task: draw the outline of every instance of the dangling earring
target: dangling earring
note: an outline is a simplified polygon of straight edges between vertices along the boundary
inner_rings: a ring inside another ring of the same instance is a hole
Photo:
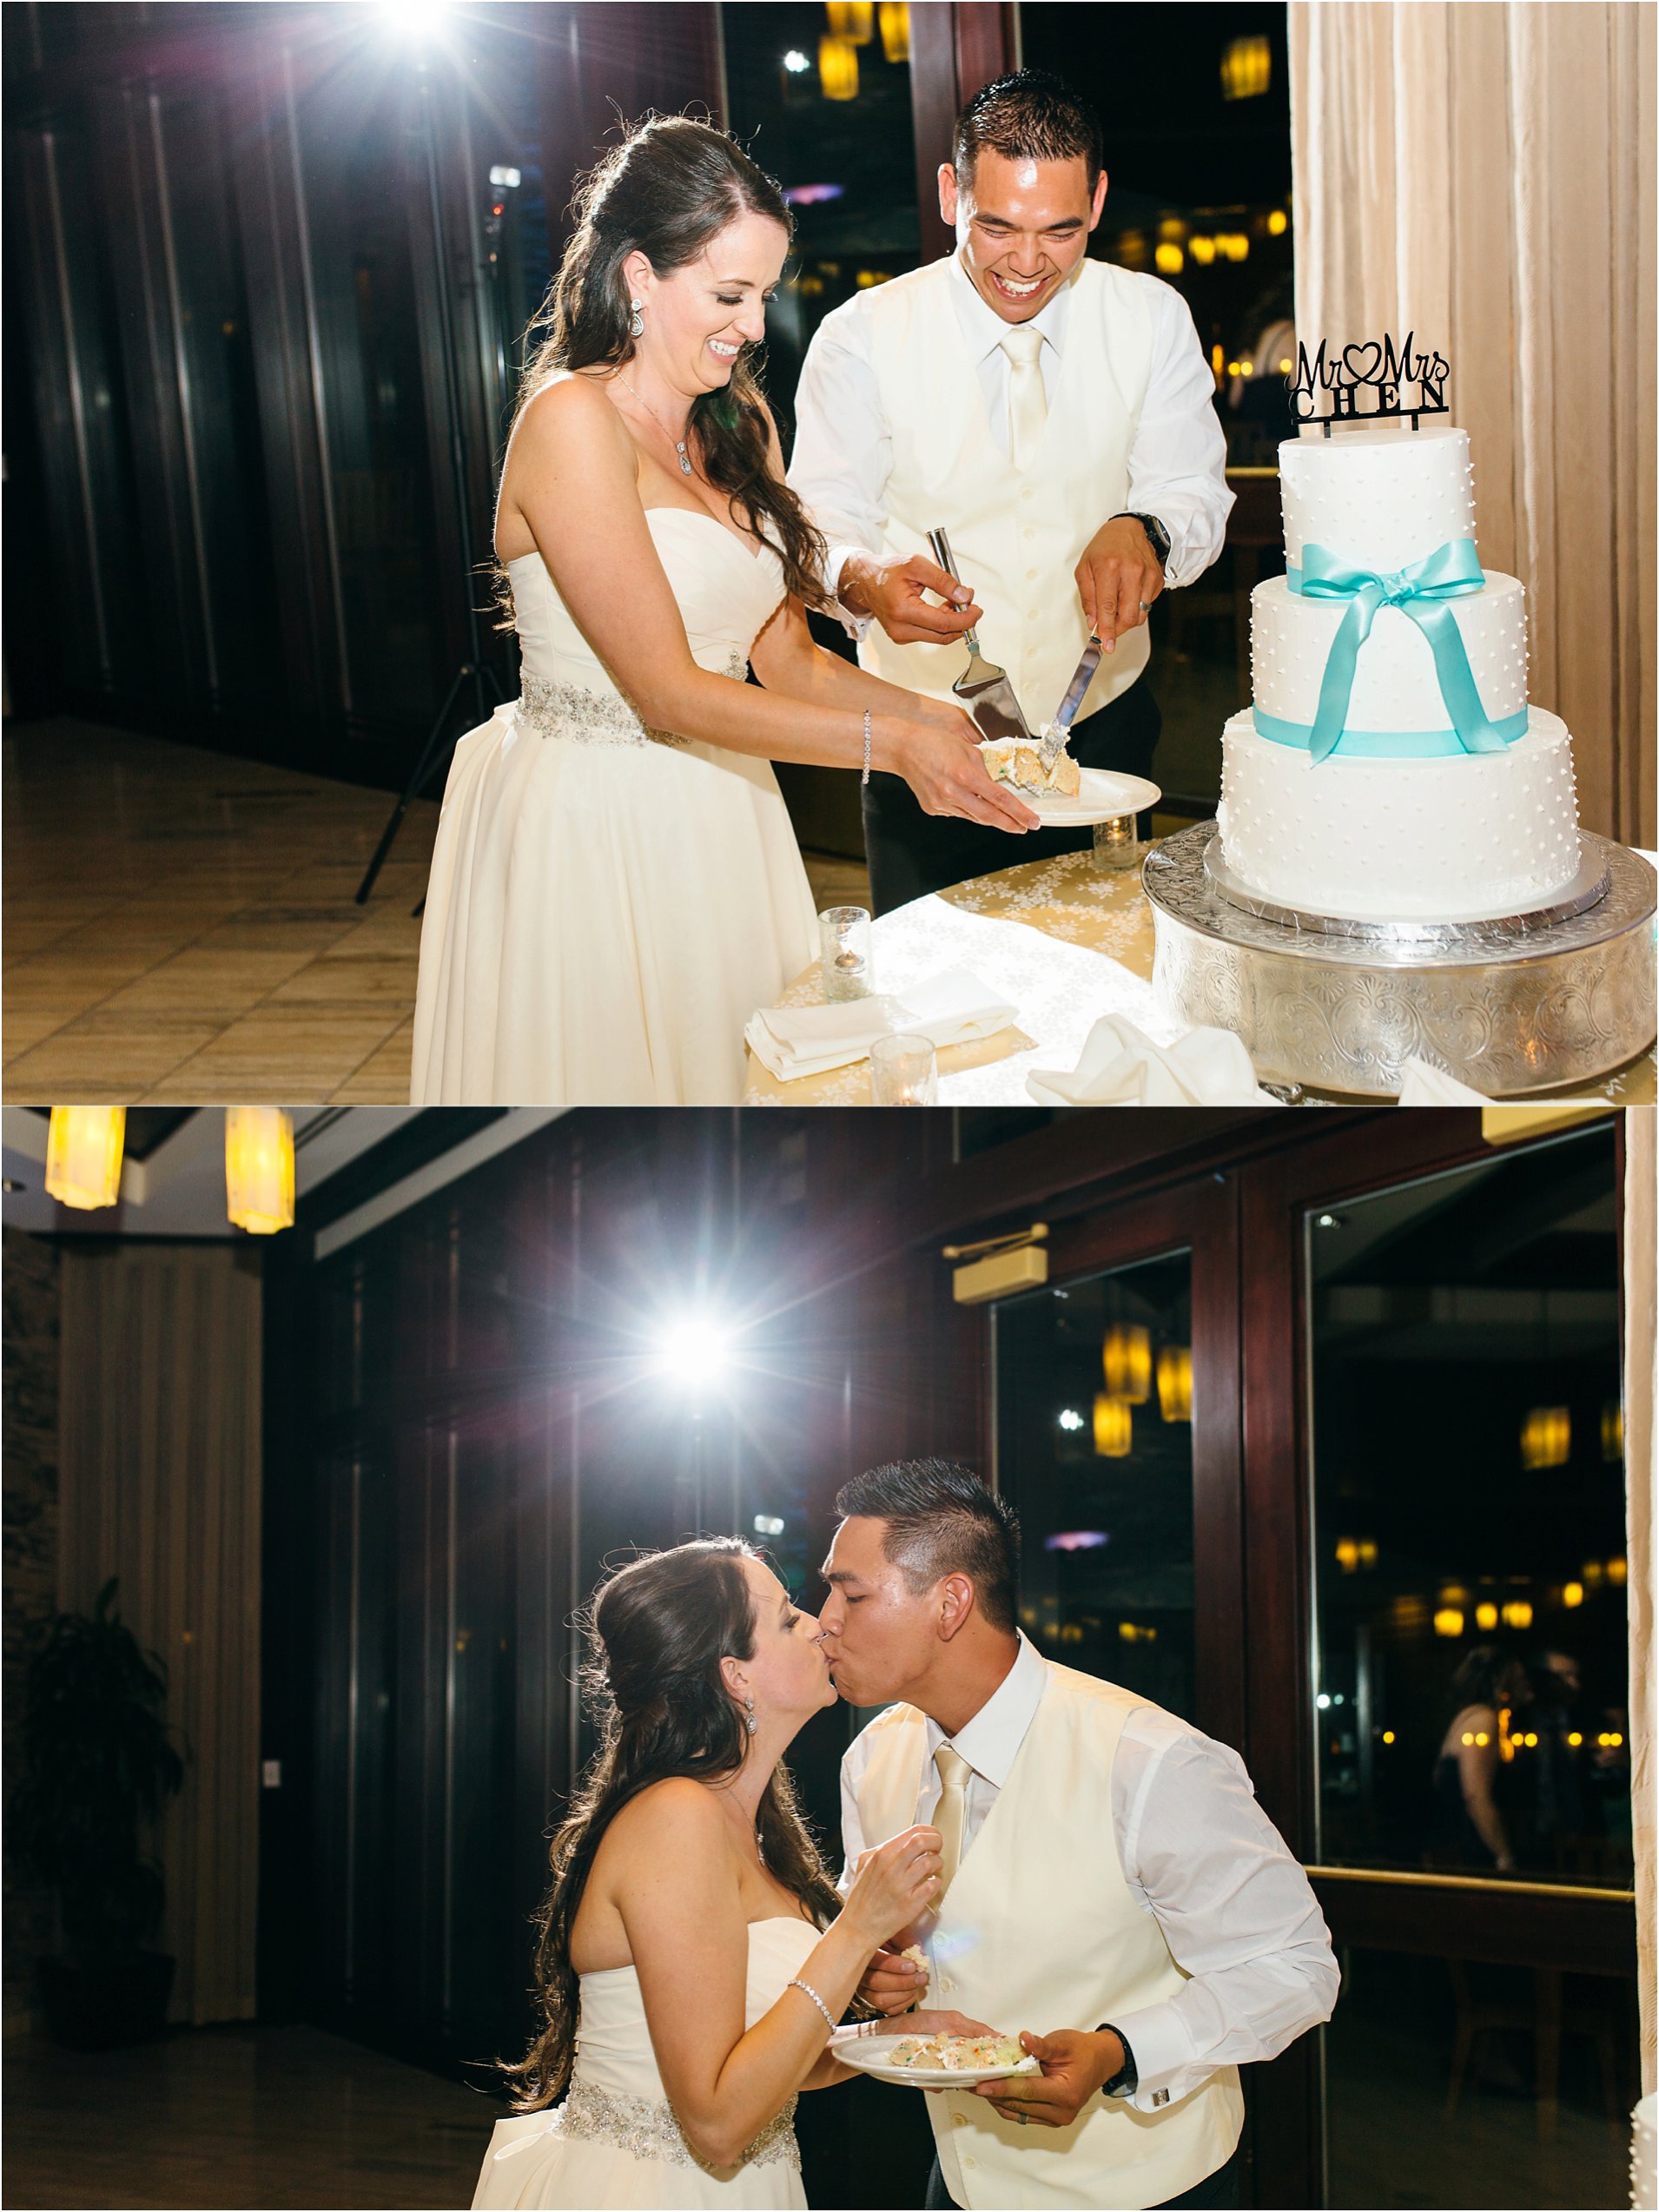
[[[757,1732],[758,1725],[754,1700],[750,1697],[745,1697],[744,1703],[747,1730],[751,1736]]]
[[[631,312],[630,329],[631,337],[636,340],[643,337],[644,327],[642,300],[636,297],[631,299],[629,305]]]

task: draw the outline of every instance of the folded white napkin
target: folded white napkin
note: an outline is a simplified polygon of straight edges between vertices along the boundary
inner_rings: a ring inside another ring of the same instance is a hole
[[[1413,1058],[1402,1064],[1402,1085],[1398,1102],[1402,1106],[1464,1105],[1484,1106],[1491,1100],[1421,1058]]]
[[[964,968],[947,969],[907,989],[902,997],[882,996],[815,1007],[758,1010],[745,1027],[745,1040],[776,1080],[787,1081],[822,1073],[866,1058],[876,1038],[893,1033],[924,1036],[938,1048],[995,1033],[1017,1019],[1017,1009]]]
[[[1041,1104],[1091,1106],[1274,1105],[1279,1103],[1258,1086],[1249,1054],[1240,1040],[1229,1032],[1212,1027],[1193,1027],[1167,1047],[1157,1045],[1124,1015],[1109,1015],[1097,1021],[1088,1033],[1075,1072],[1032,1070],[1027,1080],[1028,1094]]]

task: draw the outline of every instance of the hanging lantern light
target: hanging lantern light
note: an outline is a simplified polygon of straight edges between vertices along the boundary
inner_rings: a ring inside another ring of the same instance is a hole
[[[1156,1377],[1160,1415],[1165,1423],[1191,1423],[1192,1417],[1193,1369],[1191,1347],[1180,1345],[1163,1346],[1157,1354]]]
[[[1152,1353],[1149,1331],[1142,1325],[1114,1324],[1107,1330],[1102,1349],[1102,1363],[1107,1395],[1134,1405],[1148,1402],[1152,1379]]]
[[[1455,1607],[1442,1607],[1433,1614],[1433,1629],[1438,1636],[1447,1638],[1459,1638],[1464,1632],[1464,1616],[1463,1611]]]
[[[1096,1396],[1094,1403],[1093,1426],[1094,1449],[1097,1456],[1116,1458],[1128,1456],[1133,1447],[1131,1406],[1120,1398],[1103,1393]]]
[[[1570,1456],[1571,1436],[1570,1409],[1559,1407],[1535,1407],[1527,1412],[1521,1430],[1521,1454],[1524,1468],[1531,1472],[1566,1465]]]
[[[1622,1404],[1618,1399],[1609,1399],[1603,1403],[1601,1417],[1601,1445],[1602,1457],[1604,1463],[1616,1464],[1623,1461],[1623,1452]]]
[[[1268,36],[1259,34],[1233,39],[1223,50],[1219,72],[1224,98],[1229,102],[1265,95],[1271,88],[1272,60]]]
[[[874,34],[876,11],[875,0],[826,0],[825,12],[831,36],[855,46],[869,43]]]
[[[1505,1626],[1514,1630],[1524,1631],[1531,1628],[1534,1616],[1534,1608],[1529,1601],[1517,1600],[1505,1602],[1502,1608],[1502,1617]]]
[[[65,1205],[82,1211],[115,1206],[118,1198],[124,1142],[125,1107],[73,1106],[50,1109],[45,1183],[48,1193]]]
[[[907,0],[880,0],[877,14],[883,55],[890,64],[906,63],[909,57],[909,12]]]
[[[244,1106],[227,1109],[225,1136],[227,1203],[229,1221],[251,1234],[270,1234],[293,1225],[294,1218],[294,1153],[291,1117],[286,1109]]]
[[[860,86],[856,48],[844,39],[826,36],[819,41],[818,63],[822,93],[827,100],[845,102],[856,99]]]
[[[1482,1601],[1476,1607],[1476,1623],[1478,1629],[1484,1633],[1490,1633],[1495,1630],[1498,1625],[1499,1613],[1497,1604],[1490,1601]]]

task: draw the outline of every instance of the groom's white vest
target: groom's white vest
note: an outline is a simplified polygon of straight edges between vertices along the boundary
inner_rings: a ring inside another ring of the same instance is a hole
[[[891,449],[884,550],[894,556],[929,555],[929,529],[944,527],[958,572],[985,611],[977,630],[983,655],[1007,670],[1033,733],[1055,714],[1088,635],[1073,571],[1100,525],[1129,504],[1128,456],[1149,379],[1151,327],[1141,278],[1109,264],[1084,261],[1071,282],[1063,354],[1041,440],[1025,470],[1015,469],[993,438],[977,374],[952,300],[952,287],[962,281],[948,257],[872,290],[863,303]],[[874,624],[860,646],[861,663],[889,682],[944,698],[967,664],[963,644],[896,644]],[[1149,633],[1142,624],[1107,654],[1076,715],[1081,720],[1128,688],[1147,664]]]
[[[1185,1979],[1154,1918],[1140,1906],[1119,1865],[1112,1813],[1112,1770],[1125,1719],[1147,1701],[1081,1673],[1049,1665],[1043,1696],[1004,1786],[957,1870],[929,1946],[935,1971],[926,2002],[981,2019],[1004,2031],[1087,2029],[1177,1995]],[[1224,2068],[1184,2097],[1152,2114],[1096,2095],[1069,2129],[1056,2131],[1002,2121],[987,2101],[962,2091],[928,2096],[942,2177],[950,2196],[971,2212],[1026,2212],[1026,2208],[1144,2208],[1164,2204],[1223,2164],[1239,2137],[1243,2109],[1236,2068]],[[896,1706],[870,1725],[871,1752],[856,1794],[864,1842],[873,1847],[914,1823],[928,1755],[925,1717],[913,1707]]]

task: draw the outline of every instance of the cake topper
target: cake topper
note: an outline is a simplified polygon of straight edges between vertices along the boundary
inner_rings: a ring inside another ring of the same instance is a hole
[[[1449,365],[1438,353],[1423,353],[1417,349],[1414,332],[1410,332],[1398,349],[1392,336],[1346,346],[1335,354],[1323,340],[1311,360],[1305,344],[1299,344],[1296,374],[1286,380],[1292,413],[1298,424],[1319,423],[1328,439],[1332,424],[1409,418],[1415,432],[1421,415],[1448,413],[1444,393]],[[1320,394],[1329,394],[1329,412],[1319,413]],[[1402,396],[1415,391],[1415,399]]]

